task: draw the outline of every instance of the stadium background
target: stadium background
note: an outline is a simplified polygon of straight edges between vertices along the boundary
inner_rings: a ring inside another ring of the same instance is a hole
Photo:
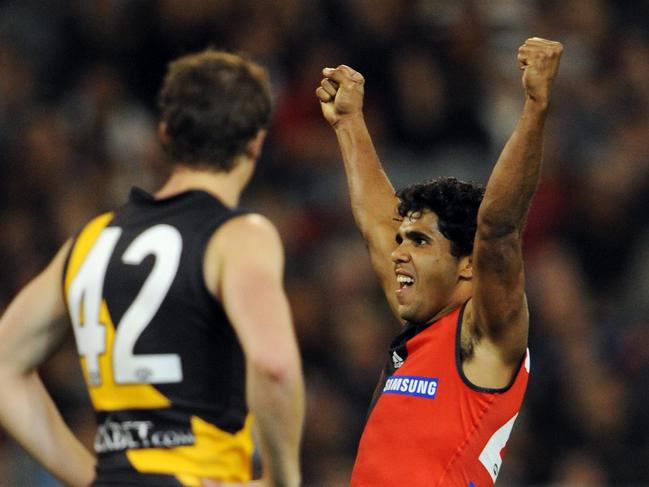
[[[153,191],[162,174],[155,132],[155,94],[168,59],[210,45],[243,51],[270,68],[277,102],[269,140],[244,204],[269,216],[280,228],[287,249],[287,284],[302,348],[308,388],[308,413],[303,452],[304,478],[306,486],[346,486],[366,408],[389,342],[399,327],[386,308],[350,214],[336,141],[321,116],[314,94],[322,67],[348,63],[367,76],[366,116],[388,172],[397,187],[430,176],[447,175],[483,181],[519,115],[523,97],[515,51],[526,37],[536,35],[564,42],[565,48],[546,133],[544,173],[524,237],[531,316],[532,376],[526,400],[510,443],[499,485],[649,485],[649,299],[649,1],[384,0],[0,0],[0,309],[52,256],[59,245],[92,215],[123,202],[132,182]],[[72,428],[91,444],[94,427],[71,342],[42,368],[43,377]],[[0,433],[0,486],[56,486],[10,439]]]

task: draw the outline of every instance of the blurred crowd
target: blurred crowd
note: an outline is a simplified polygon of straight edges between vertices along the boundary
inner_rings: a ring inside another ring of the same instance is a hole
[[[484,183],[520,112],[524,96],[515,52],[524,39],[535,35],[563,42],[565,47],[546,132],[543,176],[525,232],[527,289],[531,312],[530,342],[532,371],[527,397],[511,438],[498,486],[639,486],[649,483],[649,274],[649,1],[639,0],[191,0],[0,0],[0,311],[89,217],[124,202],[132,184],[154,191],[165,175],[156,134],[156,95],[168,60],[209,45],[244,52],[270,69],[276,103],[267,146],[243,205],[269,216],[279,227],[286,246],[286,281],[304,360],[309,408],[302,454],[305,486],[347,486],[356,446],[372,392],[399,324],[389,312],[352,219],[336,139],[322,117],[314,94],[323,67],[347,63],[366,75],[366,118],[387,171],[396,187],[441,174]],[[41,369],[45,381],[68,423],[91,446],[95,427],[71,340]],[[0,486],[58,486],[0,431]]]

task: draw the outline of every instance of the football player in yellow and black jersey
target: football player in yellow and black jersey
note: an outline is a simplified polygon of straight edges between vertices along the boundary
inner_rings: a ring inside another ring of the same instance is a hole
[[[239,195],[251,177],[262,146],[271,106],[267,74],[259,65],[236,55],[209,49],[171,62],[160,96],[160,139],[170,159],[171,176],[154,195],[134,188],[126,205],[95,218],[62,247],[48,267],[19,293],[0,320],[0,423],[41,463],[65,484],[83,486],[198,486],[248,483],[252,478],[253,427],[258,434],[264,473],[261,484],[273,486],[298,486],[300,479],[298,460],[304,408],[301,366],[287,301],[283,288],[283,248],[275,227],[265,218],[238,208]],[[94,456],[85,449],[64,424],[35,370],[56,348],[69,327],[59,319],[67,313],[70,318],[88,390],[98,421]]]

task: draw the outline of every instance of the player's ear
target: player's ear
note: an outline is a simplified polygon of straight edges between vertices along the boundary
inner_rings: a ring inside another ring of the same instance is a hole
[[[458,275],[459,279],[467,280],[471,280],[473,276],[472,257],[471,255],[465,256],[459,258],[458,265]]]
[[[160,140],[163,147],[167,145],[170,141],[170,137],[168,132],[168,128],[166,122],[162,121],[158,123],[158,135]]]
[[[260,129],[257,133],[254,138],[249,141],[246,148],[246,155],[254,161],[258,159],[261,154],[262,147],[267,133],[266,129]]]

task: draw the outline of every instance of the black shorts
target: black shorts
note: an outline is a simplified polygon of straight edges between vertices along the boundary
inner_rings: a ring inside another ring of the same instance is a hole
[[[100,456],[96,469],[96,478],[89,487],[186,487],[175,476],[164,474],[152,474],[139,472],[132,467],[128,461],[125,454],[122,452],[104,456]]]

